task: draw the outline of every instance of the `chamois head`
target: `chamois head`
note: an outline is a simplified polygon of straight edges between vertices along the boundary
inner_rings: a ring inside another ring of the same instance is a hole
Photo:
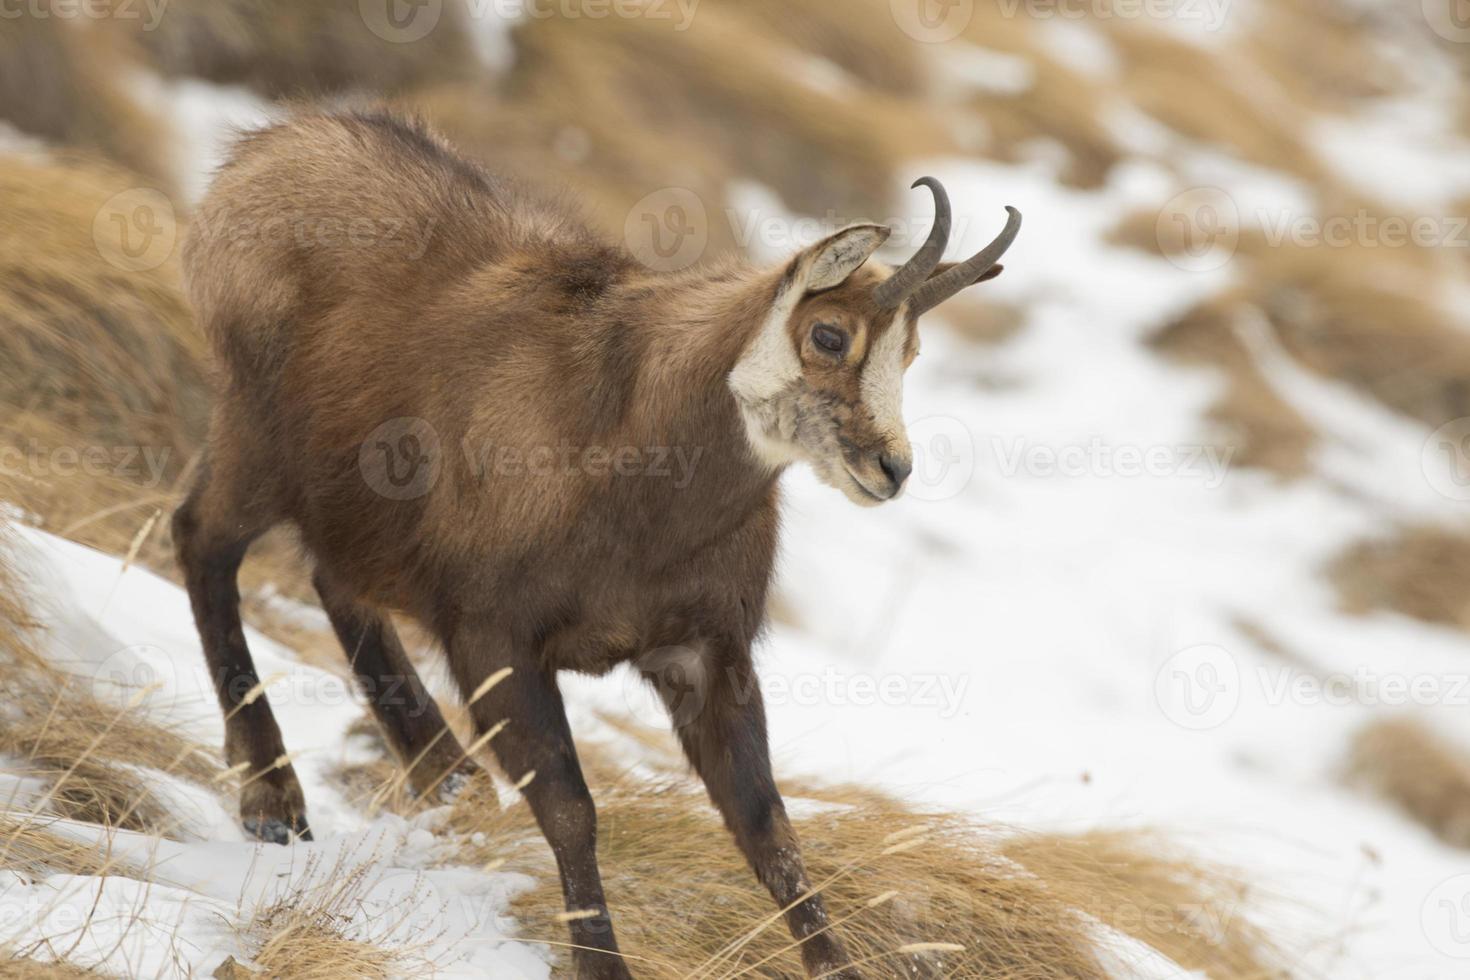
[[[939,181],[926,176],[913,185],[928,187],[935,199],[936,217],[928,239],[908,262],[893,272],[864,265],[890,234],[888,227],[866,224],[852,225],[807,248],[791,261],[764,323],[730,375],[730,384],[740,405],[753,451],[773,467],[805,459],[822,479],[859,504],[871,506],[897,497],[912,469],[912,453],[901,415],[902,375],[918,353],[917,317],[966,287],[999,275],[998,261],[1019,232],[1020,214],[1011,207],[1006,227],[992,243],[964,263],[941,263],[952,225],[948,196]]]

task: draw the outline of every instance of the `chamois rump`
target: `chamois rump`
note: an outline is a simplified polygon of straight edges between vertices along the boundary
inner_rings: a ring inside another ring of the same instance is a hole
[[[762,624],[777,542],[779,474],[801,460],[855,503],[869,506],[898,497],[913,462],[901,415],[901,378],[918,351],[917,317],[966,286],[993,276],[1020,223],[1013,208],[1001,236],[967,262],[941,264],[952,216],[940,182],[923,177],[938,212],[928,240],[896,271],[869,259],[890,234],[879,224],[850,225],[770,269],[732,265],[678,274],[654,272],[590,232],[565,205],[541,202],[465,160],[419,123],[378,112],[305,114],[240,138],[200,206],[183,251],[188,295],[223,369],[205,461],[172,523],[176,549],[226,722],[226,760],[242,770],[240,811],[246,831],[267,842],[310,838],[302,792],[242,633],[236,574],[252,541],[277,523],[293,524],[315,565],[314,586],[413,790],[428,794],[476,772],[407,658],[388,613],[410,615],[441,641],[451,673],[481,733],[508,719],[489,743],[508,778],[518,781],[558,864],[579,978],[626,978],[596,863],[596,818],[557,687],[558,670],[600,673],[631,660],[666,697],[682,747],[751,867],[784,912],[809,975],[858,977],[808,878],[769,765],[766,726],[750,652]],[[649,447],[679,450],[695,464],[677,481],[635,465]],[[661,678],[675,673],[699,692],[693,712]]]

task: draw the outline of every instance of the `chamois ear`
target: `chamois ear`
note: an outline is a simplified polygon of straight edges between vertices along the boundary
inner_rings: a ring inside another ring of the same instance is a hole
[[[794,261],[797,279],[806,291],[820,291],[838,286],[863,265],[891,234],[890,227],[872,224],[857,224],[843,229],[804,250]]]

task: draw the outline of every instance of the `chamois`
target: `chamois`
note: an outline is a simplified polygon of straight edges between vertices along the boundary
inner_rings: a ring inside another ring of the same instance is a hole
[[[565,205],[544,203],[463,159],[419,123],[372,111],[302,115],[241,137],[199,208],[183,250],[188,295],[221,365],[222,383],[199,476],[173,519],[174,542],[226,723],[226,760],[242,772],[240,812],[245,830],[263,841],[309,840],[304,798],[242,634],[236,573],[252,541],[273,525],[291,523],[315,563],[314,586],[382,728],[419,794],[476,773],[399,643],[388,613],[407,614],[437,637],[479,733],[509,721],[489,742],[503,770],[522,790],[558,862],[579,978],[629,978],[605,903],[595,852],[596,820],[556,682],[560,669],[599,674],[631,661],[663,695],[684,750],[751,867],[782,909],[810,975],[858,977],[809,880],[773,777],[751,650],[762,624],[777,541],[778,475],[799,460],[853,501],[868,506],[898,497],[913,462],[901,415],[901,377],[917,353],[917,316],[970,284],[992,277],[1020,225],[1014,208],[1000,237],[965,263],[942,263],[952,216],[940,182],[923,177],[938,212],[928,240],[896,271],[868,261],[890,233],[875,223],[847,226],[775,267],[656,273],[586,229]]]

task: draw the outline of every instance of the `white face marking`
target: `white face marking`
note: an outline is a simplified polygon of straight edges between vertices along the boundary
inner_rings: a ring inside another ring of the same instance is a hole
[[[905,309],[901,307],[890,326],[879,337],[869,352],[860,385],[863,404],[873,416],[878,430],[889,443],[895,446],[906,445],[906,433],[902,412],[902,390],[904,369],[905,343],[907,338]]]
[[[804,292],[799,283],[792,283],[778,296],[759,332],[729,375],[729,384],[740,406],[748,438],[756,457],[771,467],[783,466],[796,461],[796,448],[788,439],[794,433],[782,431],[782,421],[775,403],[776,396],[796,382],[801,376],[800,360],[787,331],[788,322]]]

